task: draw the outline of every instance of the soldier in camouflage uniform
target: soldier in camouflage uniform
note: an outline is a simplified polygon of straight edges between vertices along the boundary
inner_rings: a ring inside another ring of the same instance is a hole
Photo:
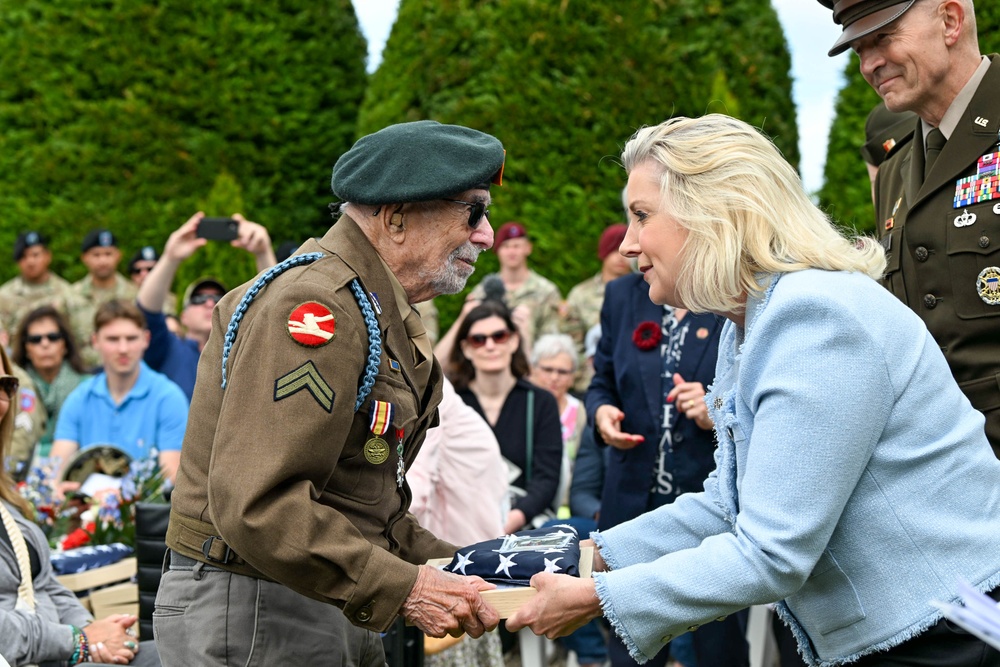
[[[562,327],[563,333],[570,335],[577,347],[579,359],[574,391],[585,392],[593,373],[592,367],[587,363],[584,351],[584,337],[589,329],[600,322],[600,313],[604,298],[605,285],[613,279],[626,275],[632,271],[631,261],[619,253],[618,248],[624,238],[627,226],[621,223],[609,225],[603,232],[599,241],[597,254],[602,263],[600,272],[573,287],[567,296]]]
[[[91,346],[91,338],[95,313],[100,306],[108,301],[118,299],[130,302],[136,298],[137,286],[116,271],[122,256],[115,237],[108,229],[97,229],[90,232],[85,236],[81,248],[81,260],[87,267],[89,274],[71,286],[77,298],[69,313],[71,323],[80,348],[80,352],[86,366],[93,367],[100,365],[100,357]]]
[[[26,476],[38,443],[46,430],[48,415],[29,374],[19,366],[11,362],[12,372],[19,380],[19,387],[17,395],[18,407],[9,459],[3,462],[16,482],[23,480]]]
[[[32,231],[19,234],[14,247],[14,259],[18,264],[20,275],[12,279],[0,286],[0,319],[3,323],[8,339],[12,337],[21,318],[28,312],[39,306],[51,305],[68,316],[71,309],[76,306],[76,299],[70,283],[50,271],[51,255],[46,238],[39,232]]]
[[[507,222],[497,229],[493,251],[497,253],[500,265],[499,276],[506,288],[505,299],[521,332],[526,351],[530,351],[531,343],[543,334],[559,332],[560,320],[561,295],[557,286],[528,267],[527,260],[533,250],[524,225],[518,222]],[[485,295],[481,282],[469,295],[470,300],[481,301]]]

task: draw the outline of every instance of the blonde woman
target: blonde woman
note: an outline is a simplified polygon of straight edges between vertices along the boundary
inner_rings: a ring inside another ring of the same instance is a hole
[[[534,632],[556,637],[603,613],[638,662],[646,661],[674,636],[751,605],[773,602],[798,639],[800,652],[809,666],[998,665],[1000,653],[945,622],[930,600],[952,600],[959,578],[1000,600],[1000,465],[986,441],[983,415],[973,409],[954,381],[940,349],[918,317],[874,281],[886,267],[882,248],[871,239],[846,240],[810,201],[793,170],[763,135],[743,122],[718,114],[695,119],[678,118],[639,131],[624,149],[623,162],[628,174],[629,229],[621,251],[636,258],[655,302],[726,316],[715,381],[706,399],[718,438],[717,467],[700,491],[596,535],[595,577],[586,581],[542,572],[531,581],[540,593],[506,622],[511,631],[529,625]]]

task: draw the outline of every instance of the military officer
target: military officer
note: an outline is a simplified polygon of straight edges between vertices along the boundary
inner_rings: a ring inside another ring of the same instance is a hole
[[[72,285],[76,298],[76,305],[70,308],[70,319],[80,347],[81,356],[88,367],[100,366],[100,356],[91,345],[91,337],[94,332],[94,317],[98,308],[106,302],[119,299],[133,302],[136,296],[137,287],[117,271],[121,255],[115,235],[108,229],[94,229],[84,237],[81,248],[81,260],[88,269],[88,274]]]
[[[412,497],[405,477],[429,427],[435,424],[443,377],[413,303],[461,290],[494,237],[487,218],[491,183],[500,183],[505,150],[495,137],[467,128],[422,121],[391,126],[359,140],[333,167],[332,190],[343,202],[338,221],[322,238],[307,241],[295,255],[224,297],[215,309],[212,333],[201,357],[167,538],[171,558],[158,592],[154,622],[163,665],[219,664],[384,665],[380,634],[401,614],[430,636],[467,633],[476,637],[499,623],[496,613],[477,592],[492,585],[449,574],[423,564],[430,558],[451,556],[456,548],[422,529],[407,510]]]
[[[889,260],[884,284],[920,316],[944,352],[954,376],[973,406],[986,416],[986,432],[995,453],[1000,457],[1000,172],[998,168],[998,143],[1000,127],[1000,57],[980,54],[973,0],[818,0],[833,11],[833,20],[844,28],[830,52],[831,57],[851,47],[860,57],[861,72],[892,112],[913,111],[919,118],[906,138],[899,140],[880,168],[875,187],[877,225]]]

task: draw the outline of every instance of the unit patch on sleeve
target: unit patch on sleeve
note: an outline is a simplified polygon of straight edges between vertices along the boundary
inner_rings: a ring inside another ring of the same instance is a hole
[[[335,398],[335,393],[319,372],[314,363],[310,360],[289,373],[275,380],[274,398],[275,402],[282,400],[304,389],[308,391],[326,412],[331,413]]]
[[[298,344],[308,347],[319,347],[327,344],[335,337],[336,323],[331,310],[326,306],[317,302],[312,301],[301,304],[293,309],[288,317],[287,330],[292,339]]]

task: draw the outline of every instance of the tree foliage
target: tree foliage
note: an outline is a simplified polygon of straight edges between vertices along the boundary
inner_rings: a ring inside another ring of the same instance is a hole
[[[836,221],[845,226],[863,232],[874,232],[876,227],[871,196],[870,182],[864,162],[858,151],[865,141],[865,122],[870,111],[881,99],[863,78],[858,57],[852,53],[845,70],[845,83],[838,95],[835,106],[835,115],[831,126],[824,175],[824,184],[819,193],[820,206]],[[979,3],[975,7],[981,53],[992,53],[1000,50],[1000,3]]]
[[[494,189],[493,226],[514,218],[525,222],[536,248],[531,261],[565,293],[572,285],[597,271],[596,244],[603,226],[622,219],[621,192],[625,179],[617,160],[624,142],[641,126],[655,124],[671,116],[725,112],[763,128],[794,165],[798,163],[797,134],[786,43],[770,0],[620,0],[614,3],[578,0],[403,0],[380,67],[371,80],[359,118],[359,135],[393,123],[427,118],[470,126],[497,135],[508,150],[503,187]],[[492,252],[481,259],[478,274],[496,269]],[[441,303],[444,321],[455,313],[458,299]]]
[[[73,280],[85,272],[77,259],[82,236],[93,227],[106,226],[122,237],[125,256],[144,243],[162,247],[167,235],[204,203],[242,201],[241,213],[268,226],[275,240],[306,238],[328,227],[329,175],[333,161],[353,142],[357,110],[366,84],[366,47],[350,0],[328,2],[228,0],[92,0],[0,0],[0,76],[0,202],[0,246],[10,248],[19,231],[37,228],[53,238],[54,270]],[[249,277],[238,251],[222,247],[182,268],[187,273],[214,273],[233,283]],[[0,264],[0,278],[9,278],[17,269],[8,262]],[[221,207],[205,213],[222,217],[238,211]]]

